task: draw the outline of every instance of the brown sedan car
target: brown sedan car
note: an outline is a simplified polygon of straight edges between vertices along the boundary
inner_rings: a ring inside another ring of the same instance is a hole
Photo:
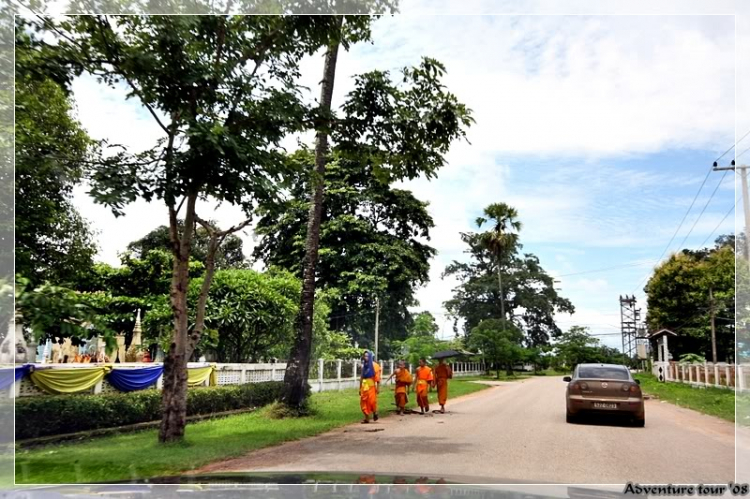
[[[628,368],[622,365],[606,364],[580,364],[575,369],[572,377],[566,376],[563,381],[568,382],[566,394],[566,422],[573,423],[578,415],[585,413],[628,416],[636,426],[643,427],[645,423],[645,412],[643,395],[639,385],[639,381],[633,378]]]

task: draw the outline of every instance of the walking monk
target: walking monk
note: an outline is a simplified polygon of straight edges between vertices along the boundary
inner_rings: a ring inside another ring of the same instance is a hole
[[[365,417],[362,423],[370,423],[370,416],[376,412],[377,408],[377,389],[376,374],[374,366],[373,355],[369,350],[364,355],[362,361],[362,372],[360,382],[360,403],[361,409]]]
[[[395,372],[389,377],[387,381],[394,377],[396,385],[395,390],[395,400],[398,414],[401,415],[405,412],[405,407],[408,402],[407,394],[410,386],[413,380],[412,376],[408,369],[405,365],[404,361],[399,361]]]
[[[414,381],[414,387],[417,397],[417,402],[420,408],[422,414],[429,413],[429,402],[428,395],[429,387],[433,384],[434,380],[432,369],[426,364],[426,361],[423,357],[419,362],[420,366],[416,371],[416,375]]]
[[[447,401],[448,391],[448,380],[452,378],[452,370],[450,366],[443,361],[445,360],[441,358],[434,371],[435,382],[438,394],[438,401],[441,407],[440,412],[445,413],[445,405]]]

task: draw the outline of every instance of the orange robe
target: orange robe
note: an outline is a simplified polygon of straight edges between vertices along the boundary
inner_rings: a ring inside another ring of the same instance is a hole
[[[395,397],[396,405],[400,410],[404,410],[405,406],[408,401],[407,396],[408,387],[413,381],[412,375],[407,368],[405,368],[396,370],[395,382],[396,381]]]
[[[417,401],[419,407],[424,409],[429,408],[428,390],[434,379],[432,369],[427,366],[417,368],[416,373],[417,383],[416,387]]]
[[[380,377],[381,369],[378,363],[373,362],[373,367],[375,372],[374,377],[362,379],[360,389],[360,406],[363,413],[367,416],[377,413],[377,394],[376,383],[380,382]]]
[[[370,378],[366,378],[362,379],[360,389],[360,406],[363,413],[367,416],[369,416],[377,410],[377,395],[375,385],[374,377]]]
[[[438,394],[438,402],[442,407],[446,404],[448,393],[448,380],[452,378],[452,369],[446,364],[440,364],[435,367],[434,375]]]

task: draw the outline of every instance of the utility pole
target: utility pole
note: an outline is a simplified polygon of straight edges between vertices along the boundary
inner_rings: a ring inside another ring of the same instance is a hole
[[[377,361],[378,359],[378,352],[379,330],[379,312],[380,308],[379,301],[379,297],[376,296],[375,301],[376,305],[375,326],[375,334],[374,359],[372,360]]]
[[[712,361],[715,365],[717,362],[717,351],[716,342],[715,319],[715,312],[714,301],[713,297],[712,288],[709,288],[710,305],[711,319],[711,325],[712,347]]]
[[[713,167],[713,171],[721,171],[730,170],[735,171],[738,169],[740,170],[742,193],[745,224],[745,243],[743,246],[744,258],[750,262],[750,240],[747,239],[750,237],[750,199],[748,196],[748,188],[747,171],[750,166],[746,165],[736,166],[734,160],[733,160],[730,167],[719,167],[717,162],[714,162]]]

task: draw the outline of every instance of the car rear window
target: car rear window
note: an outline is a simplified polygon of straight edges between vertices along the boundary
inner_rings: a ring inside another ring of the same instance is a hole
[[[578,373],[578,378],[602,379],[629,380],[629,373],[625,368],[592,366],[590,367],[580,367]]]

